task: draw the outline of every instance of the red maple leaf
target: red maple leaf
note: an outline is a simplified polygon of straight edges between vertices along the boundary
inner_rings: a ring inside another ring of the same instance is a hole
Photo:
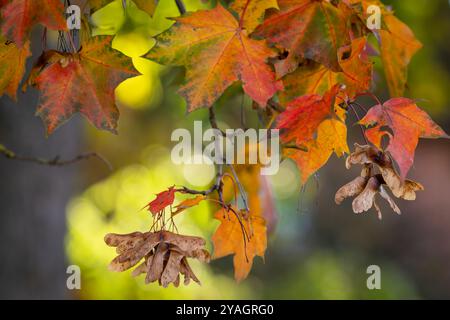
[[[146,208],[154,215],[155,215],[162,211],[168,206],[172,205],[175,199],[175,193],[176,191],[174,185],[167,190],[160,193],[156,195],[156,199],[149,203],[145,208]]]

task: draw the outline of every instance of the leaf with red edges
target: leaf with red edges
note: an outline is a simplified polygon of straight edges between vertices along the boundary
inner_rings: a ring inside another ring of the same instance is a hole
[[[82,45],[82,49],[77,54],[63,53],[55,53],[49,57],[61,57],[56,61],[50,61],[48,66],[43,69],[32,82],[41,92],[37,113],[43,120],[47,128],[47,133],[50,134],[73,115],[78,112],[85,116],[95,127],[116,133],[117,122],[119,117],[119,112],[115,104],[115,88],[123,81],[128,78],[139,74],[133,67],[132,60],[110,47],[111,37],[94,37]]]
[[[255,40],[250,38],[247,31],[241,27],[242,22],[238,21],[234,16],[219,3],[213,10],[202,10],[173,19],[177,22],[168,30],[156,37],[157,44],[146,57],[166,65],[181,65],[186,67],[186,82],[179,92],[186,99],[189,111],[202,107],[210,107],[222,94],[229,86],[238,80],[242,82],[244,91],[263,108],[269,100],[282,86],[275,79],[275,75],[271,67],[266,63],[269,58],[276,56],[276,52],[268,47],[264,40]],[[244,10],[244,16],[239,17],[241,21],[246,18]],[[253,15],[253,20],[257,17]]]
[[[393,98],[381,105],[377,105],[371,108],[365,116],[359,123],[366,126],[373,126],[365,131],[366,137],[376,146],[381,149],[382,136],[386,135],[390,137],[389,144],[386,150],[390,153],[399,166],[402,179],[405,178],[414,161],[414,153],[418,143],[418,138],[439,138],[444,137],[448,138],[448,135],[430,118],[428,114],[419,108],[414,101],[406,98]],[[392,134],[384,128],[386,125],[394,133]]]
[[[15,42],[21,48],[30,37],[31,31],[36,24],[40,24],[52,30],[65,30],[67,27],[67,23],[64,14],[64,4],[59,0],[47,0],[43,1],[39,0],[10,0],[8,4],[4,4],[1,9],[2,25],[2,33],[6,38]]]
[[[324,119],[331,115],[333,109],[336,96],[339,91],[339,86],[336,85],[322,97],[322,96],[315,94],[302,96],[294,100],[287,105],[287,109],[279,115],[279,118],[277,128],[281,130],[281,138],[283,142],[289,142],[294,141],[299,145],[313,139],[319,125]]]

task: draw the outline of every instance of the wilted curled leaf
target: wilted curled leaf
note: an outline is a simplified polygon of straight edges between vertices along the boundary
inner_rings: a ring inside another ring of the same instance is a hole
[[[198,283],[200,282],[192,271],[186,258],[194,258],[204,262],[209,262],[210,256],[208,251],[204,248],[206,243],[204,239],[200,238],[175,234],[167,231],[160,231],[158,232],[148,232],[144,233],[138,232],[123,235],[115,234],[109,234],[105,236],[105,243],[110,246],[115,247],[119,255],[112,261],[109,267],[110,270],[120,272],[130,269],[143,259],[145,260],[133,271],[132,275],[137,276],[143,273],[147,273],[145,281],[147,284],[153,282],[158,281],[161,286],[166,287],[171,283],[178,287],[180,279],[180,274],[184,275],[184,283],[188,284],[191,278]]]

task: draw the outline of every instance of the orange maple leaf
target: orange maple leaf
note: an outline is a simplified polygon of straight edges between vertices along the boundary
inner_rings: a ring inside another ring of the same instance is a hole
[[[405,98],[393,98],[381,105],[377,105],[371,108],[365,116],[359,123],[366,126],[373,126],[364,132],[369,141],[380,149],[383,135],[389,136],[390,140],[387,149],[399,166],[402,179],[405,178],[414,161],[414,153],[418,143],[418,138],[437,138],[444,137],[448,138],[448,135],[430,118],[428,114],[419,108],[413,100]],[[383,127],[388,126],[392,131],[393,135]]]
[[[219,3],[214,9],[198,11],[175,19],[176,23],[168,30],[156,37],[157,44],[146,57],[166,65],[183,65],[187,68],[186,77],[186,84],[181,88],[180,93],[186,99],[189,111],[202,107],[210,107],[230,85],[239,80],[242,81],[244,91],[263,108],[267,102],[281,87],[281,83],[276,81],[274,72],[266,62],[271,57],[275,56],[276,52],[268,47],[264,40],[256,40],[249,38],[247,30],[242,26],[249,23],[246,19],[247,11],[243,10],[239,21]]]
[[[332,89],[325,93],[323,97],[319,95],[315,94],[306,95],[298,98],[289,103],[286,110],[280,114],[277,127],[282,130],[281,137],[282,141],[286,142],[290,142],[293,140],[299,145],[313,139],[313,136],[321,122],[330,115],[333,109],[336,96],[340,89],[338,85],[335,85]]]
[[[360,16],[362,21],[366,21],[369,17],[368,6],[375,5],[380,8],[382,15],[382,24],[379,30],[376,29],[371,31],[378,36],[377,37],[379,44],[382,63],[389,91],[392,97],[400,97],[403,95],[407,81],[407,68],[412,58],[422,46],[421,42],[417,40],[413,32],[408,26],[395,16],[391,8],[386,6],[379,0],[345,0],[349,5],[362,8],[355,11]]]
[[[29,56],[31,56],[30,45],[28,41],[22,48],[18,48],[13,42],[7,42],[0,34],[0,96],[5,93],[14,100],[16,100],[17,94],[17,90],[25,72],[26,61]]]
[[[380,30],[380,52],[386,78],[390,94],[393,97],[400,97],[403,95],[407,81],[407,67],[411,59],[414,55],[423,45],[417,40],[409,27],[393,15],[384,15],[384,20],[387,26],[388,30]]]
[[[337,119],[326,119],[319,124],[317,132],[317,138],[304,144],[308,151],[290,150],[285,153],[285,155],[294,160],[297,164],[300,170],[300,175],[302,184],[306,183],[309,177],[327,163],[328,160],[334,151],[338,157],[350,152],[347,143],[347,129],[345,123]]]
[[[255,255],[263,258],[267,245],[266,226],[265,221],[262,217],[249,215],[246,219],[238,210],[234,209],[232,211],[223,208],[215,213],[215,218],[222,222],[212,237],[214,248],[214,259],[220,258],[229,255],[234,255],[233,259],[235,280],[239,282],[245,279],[248,275],[252,267]]]
[[[195,196],[197,197],[187,199],[183,201],[175,206],[175,210],[176,211],[172,212],[172,216],[174,216],[188,209],[196,206],[201,202],[206,199],[206,196],[201,195]]]

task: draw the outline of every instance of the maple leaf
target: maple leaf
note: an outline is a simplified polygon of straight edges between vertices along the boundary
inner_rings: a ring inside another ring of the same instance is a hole
[[[315,94],[306,95],[298,98],[288,103],[287,108],[279,117],[277,128],[283,130],[281,134],[281,138],[283,142],[291,142],[293,139],[299,145],[313,139],[313,136],[321,122],[331,114],[334,104],[335,98],[340,89],[338,85],[336,85],[322,96]]]
[[[189,111],[202,107],[210,107],[229,86],[236,81],[240,80],[246,93],[263,108],[269,100],[281,86],[275,79],[275,75],[271,68],[266,62],[271,57],[275,56],[276,52],[268,47],[264,40],[254,40],[248,37],[248,32],[240,25],[251,23],[247,18],[248,11],[243,11],[239,21],[219,3],[214,9],[197,11],[175,19],[175,24],[169,29],[156,37],[157,43],[146,57],[162,64],[169,65],[182,65],[186,67],[186,84],[178,91],[186,99]],[[257,18],[252,13],[250,17]]]
[[[94,37],[82,45],[82,49],[77,53],[58,53],[62,57],[56,62],[52,62],[41,71],[32,82],[41,92],[37,113],[43,120],[47,128],[47,133],[51,134],[54,130],[66,121],[76,112],[83,114],[93,125],[100,129],[108,130],[115,133],[119,116],[119,112],[115,104],[114,89],[123,81],[131,76],[138,75],[133,66],[131,59],[110,47],[111,37]]]
[[[241,18],[239,23],[241,27],[246,29],[247,33],[249,34],[255,30],[255,28],[263,22],[265,13],[267,9],[273,8],[278,9],[277,0],[261,0],[257,1],[253,0],[235,0],[230,6],[231,9],[237,13]]]
[[[30,36],[32,28],[37,24],[41,24],[46,27],[53,30],[65,30],[67,26],[66,20],[64,14],[64,4],[59,0],[48,0],[44,1],[30,0],[12,0],[7,4],[3,5],[1,9],[2,25],[2,33],[6,38],[15,42],[18,47],[22,47]]]
[[[382,13],[382,22],[381,29],[371,31],[377,35],[379,43],[381,58],[386,79],[389,91],[392,97],[400,97],[403,95],[407,81],[407,68],[410,61],[419,49],[423,46],[416,38],[412,30],[404,23],[395,16],[390,8],[384,6],[382,2],[378,0],[345,0],[348,4],[362,6],[362,10],[355,11],[363,21],[367,21],[369,14],[367,10],[369,6],[374,5],[378,6]]]
[[[300,170],[300,175],[302,184],[306,183],[310,176],[326,164],[333,152],[339,157],[345,153],[349,153],[349,149],[347,143],[347,127],[342,121],[335,119],[326,119],[319,124],[317,131],[317,138],[309,141],[304,144],[308,151],[301,151],[297,150],[293,151],[289,150],[286,154],[288,157],[293,159],[297,164]]]
[[[340,48],[338,52],[339,64],[342,68],[342,72],[335,72],[320,64],[310,60],[305,61],[296,71],[287,75],[283,78],[284,90],[279,94],[281,103],[285,103],[292,100],[297,97],[308,94],[317,94],[322,95],[327,91],[337,84],[341,84],[345,86],[343,90],[344,95],[350,99],[354,98],[357,93],[366,92],[370,87],[372,76],[373,65],[365,53],[367,42],[366,38],[358,38],[353,40],[351,45]]]
[[[174,187],[170,187],[168,190],[161,192],[155,196],[157,197],[144,208],[147,208],[154,215],[155,215],[164,210],[167,206],[171,206],[173,203],[175,199],[175,193],[176,191]]]
[[[213,258],[216,259],[233,254],[233,259],[235,280],[239,282],[245,279],[248,275],[252,267],[255,255],[263,258],[267,245],[267,241],[265,220],[261,217],[250,215],[246,220],[237,209],[233,212],[223,208],[215,213],[214,217],[222,223],[220,225],[212,237],[214,248],[214,253]]]
[[[28,41],[22,48],[18,48],[13,42],[9,42],[0,35],[0,97],[5,93],[14,100],[17,100],[17,90],[25,72],[26,62],[27,58],[31,56],[30,45]]]
[[[175,206],[175,210],[176,211],[172,212],[172,216],[174,216],[188,209],[198,205],[200,202],[206,199],[206,197],[202,195],[200,195],[193,198],[190,198],[183,201]]]
[[[328,1],[322,0],[278,0],[280,10],[271,12],[266,18],[263,24],[256,29],[255,34],[263,37],[267,39],[273,44],[277,45],[287,50],[289,54],[286,59],[282,60],[277,68],[280,74],[284,75],[293,71],[297,68],[299,61],[303,58],[313,60],[320,63],[333,71],[342,71],[338,61],[338,51],[342,46],[350,44],[349,30],[345,11],[340,10]]]
[[[419,108],[414,101],[406,98],[393,98],[381,105],[377,105],[371,108],[359,123],[366,126],[373,126],[365,131],[366,138],[380,150],[382,138],[386,134],[390,139],[387,149],[399,166],[402,179],[405,178],[414,161],[414,153],[418,143],[418,138],[437,138],[444,137],[448,138],[448,135],[430,118],[428,114]],[[393,135],[383,127],[388,126],[392,131]]]
[[[388,30],[380,30],[380,49],[381,57],[390,94],[393,97],[402,97],[407,81],[407,67],[412,57],[422,46],[422,45],[415,37],[409,27],[393,15],[385,15],[384,20],[387,26]]]
[[[158,4],[158,0],[132,0],[138,7],[140,9],[146,12],[152,17],[154,13]],[[93,11],[97,10],[101,8],[114,1],[115,0],[88,0],[90,6]]]

